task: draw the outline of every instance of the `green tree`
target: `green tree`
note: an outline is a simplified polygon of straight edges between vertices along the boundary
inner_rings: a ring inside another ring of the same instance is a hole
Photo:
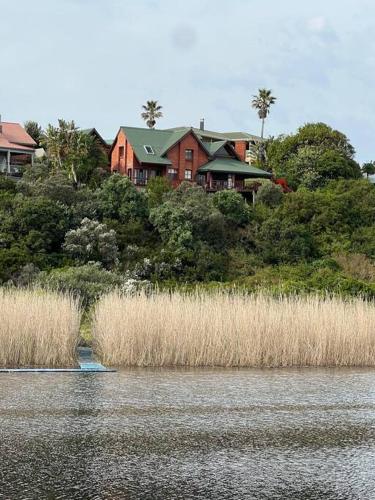
[[[261,136],[262,142],[264,137],[264,128],[265,120],[269,114],[271,106],[276,102],[276,97],[272,96],[272,91],[263,88],[258,90],[258,94],[253,96],[251,104],[253,108],[257,110],[259,118],[261,119],[262,126],[261,127]]]
[[[332,179],[348,179],[353,178],[357,179],[361,177],[360,167],[353,159],[355,151],[345,135],[322,123],[308,124],[298,129],[297,133],[289,136],[281,136],[275,139],[270,139],[267,143],[267,162],[277,176],[287,178],[289,184],[296,189],[301,185],[313,189],[323,186]]]
[[[69,226],[69,213],[67,208],[58,203],[43,197],[30,198],[22,197],[15,201],[14,211],[9,218],[4,229],[14,235],[16,241],[26,247],[30,252],[43,253],[59,252],[66,232]]]
[[[29,120],[24,123],[24,127],[26,131],[32,138],[36,143],[38,146],[40,145],[43,133],[42,127],[35,121]]]
[[[157,101],[150,100],[146,102],[146,105],[143,105],[142,108],[144,110],[141,114],[143,120],[147,122],[146,123],[149,128],[155,128],[156,120],[162,117],[163,117],[162,108],[162,106],[158,104],[158,101]]]
[[[237,225],[244,225],[249,222],[250,215],[251,211],[248,205],[241,194],[235,191],[231,190],[222,190],[224,191],[219,191],[213,195],[213,203],[216,208],[222,213],[228,222],[233,223]]]
[[[374,161],[372,162],[368,162],[363,164],[361,168],[362,173],[363,173],[368,179],[370,175],[375,175],[375,163]]]
[[[106,267],[113,267],[118,261],[118,249],[116,239],[116,232],[112,229],[108,230],[106,224],[101,223],[84,218],[79,228],[68,231],[65,236],[65,240],[63,246],[64,250],[73,257],[79,260],[80,264],[92,261],[102,262]]]
[[[88,135],[87,140],[87,153],[78,164],[77,169],[77,177],[80,183],[85,184],[92,188],[96,188],[100,186],[103,181],[110,175],[108,154],[103,149],[97,138]]]
[[[281,204],[283,197],[283,191],[281,186],[277,185],[272,182],[270,182],[261,185],[257,192],[256,197],[256,203],[262,203],[269,207],[275,207]]]
[[[81,299],[85,307],[89,307],[104,294],[108,293],[114,289],[123,287],[127,280],[125,276],[110,270],[103,269],[100,263],[97,262],[75,267],[67,267],[54,269],[49,272],[44,272],[40,273],[37,279],[37,284],[46,288],[64,292],[68,292]]]
[[[46,150],[49,159],[54,169],[58,171],[65,170],[76,185],[81,181],[78,176],[78,172],[88,158],[92,140],[90,136],[81,132],[73,121],[69,122],[59,119],[57,128],[49,124],[43,136],[42,143]]]
[[[132,219],[146,219],[148,215],[148,210],[147,201],[144,193],[137,190],[128,177],[117,174],[113,174],[104,182],[98,192],[99,202],[103,216],[110,219],[116,219],[124,223]]]
[[[150,209],[155,207],[161,204],[163,200],[164,195],[172,190],[172,186],[170,181],[168,178],[159,176],[160,177],[154,177],[149,180],[146,187],[146,192],[148,203]]]

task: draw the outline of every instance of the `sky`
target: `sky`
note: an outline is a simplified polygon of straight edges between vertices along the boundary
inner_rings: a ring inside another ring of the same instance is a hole
[[[142,104],[148,99],[158,100],[163,107],[164,117],[157,124],[158,129],[179,126],[199,126],[200,119],[204,117],[207,130],[260,132],[260,121],[249,103],[259,87],[271,89],[277,100],[266,123],[266,135],[289,134],[307,122],[324,122],[345,133],[356,149],[358,162],[375,160],[375,35],[375,0],[270,0],[263,2],[252,0],[92,0],[0,0],[0,113],[4,121],[22,122],[32,119],[44,126],[61,118],[73,120],[82,128],[94,127],[107,139],[114,138],[120,125],[145,126],[140,116]]]

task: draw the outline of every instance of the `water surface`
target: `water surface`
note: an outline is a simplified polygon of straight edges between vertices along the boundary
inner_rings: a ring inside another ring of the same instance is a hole
[[[0,374],[0,499],[262,499],[344,499],[375,499],[375,371],[341,369],[313,370],[131,370],[108,374]]]

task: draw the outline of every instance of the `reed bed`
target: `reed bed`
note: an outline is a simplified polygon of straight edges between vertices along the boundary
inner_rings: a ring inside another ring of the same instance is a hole
[[[100,300],[95,309],[93,323],[94,346],[103,363],[114,366],[213,366],[232,367],[375,366],[375,310],[374,305],[360,299],[345,301],[338,298],[298,297],[273,298],[264,296],[246,296],[222,294],[210,295],[156,294],[150,295],[122,296],[118,293],[111,293]]]
[[[75,365],[77,356],[75,352],[79,337],[79,330],[81,314],[78,301],[67,295],[33,290],[0,290],[0,367],[67,367]]]

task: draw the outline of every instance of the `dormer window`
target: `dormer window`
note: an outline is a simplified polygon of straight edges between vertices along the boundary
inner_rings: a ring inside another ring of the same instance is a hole
[[[155,154],[153,149],[151,145],[144,145],[144,148],[147,154],[153,155]]]

